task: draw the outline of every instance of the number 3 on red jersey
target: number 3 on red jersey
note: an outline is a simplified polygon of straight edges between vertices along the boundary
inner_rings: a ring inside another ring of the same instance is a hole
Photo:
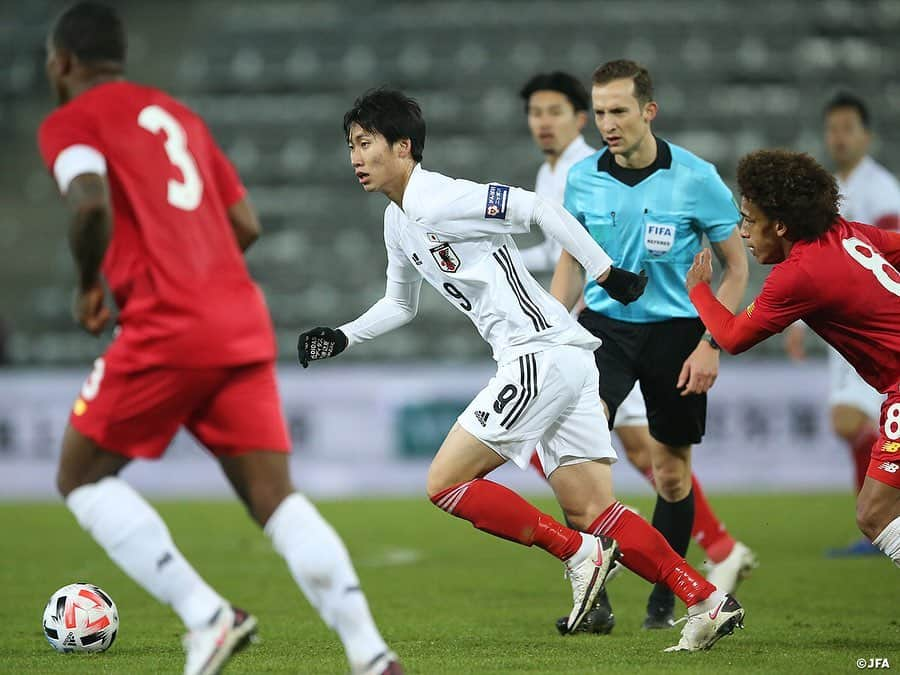
[[[173,206],[182,210],[191,211],[197,208],[202,198],[203,184],[194,159],[187,148],[186,135],[183,128],[174,117],[158,105],[151,105],[142,109],[138,116],[138,125],[156,135],[161,129],[166,135],[164,146],[169,161],[182,172],[183,182],[172,179],[168,181],[167,201]]]

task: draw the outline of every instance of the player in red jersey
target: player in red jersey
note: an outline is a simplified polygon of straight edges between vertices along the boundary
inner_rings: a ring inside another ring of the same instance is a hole
[[[900,234],[842,219],[838,214],[838,188],[834,178],[810,156],[800,153],[761,150],[743,157],[738,166],[738,182],[741,195],[741,234],[759,263],[775,265],[756,299],[736,317],[716,300],[710,289],[711,261],[708,249],[697,254],[685,280],[693,303],[716,341],[731,354],[741,352],[801,319],[844,357],[866,382],[887,396],[881,410],[878,440],[873,444],[867,475],[857,499],[857,523],[863,534],[900,567],[900,271]]]
[[[159,514],[116,474],[134,458],[159,459],[179,427],[184,426],[214,455],[253,517],[265,530],[313,606],[342,639],[353,673],[399,673],[402,669],[375,626],[343,542],[305,497],[293,490],[288,467],[289,443],[274,376],[275,340],[264,298],[248,274],[242,253],[260,234],[260,225],[237,175],[199,116],[161,91],[124,80],[125,30],[114,9],[85,1],[62,13],[48,38],[47,74],[61,105],[39,127],[39,148],[71,213],[69,238],[78,273],[74,317],[90,334],[100,334],[112,316],[104,301],[104,280],[119,310],[117,335],[83,386],[64,435],[57,485],[76,518],[121,568],[156,599],[172,607],[189,630],[185,673],[215,673],[256,631],[256,619],[225,600],[202,579],[179,552]]]

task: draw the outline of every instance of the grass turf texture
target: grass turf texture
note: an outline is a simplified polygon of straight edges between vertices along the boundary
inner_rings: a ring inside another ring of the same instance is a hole
[[[747,610],[746,629],[720,642],[710,653],[664,654],[661,649],[677,642],[679,630],[648,632],[639,630],[649,586],[629,572],[609,585],[618,625],[611,636],[558,636],[553,620],[569,611],[570,591],[559,564],[547,554],[493,538],[441,512],[423,499],[325,502],[318,506],[347,542],[379,626],[391,646],[400,653],[408,673],[579,673],[828,672],[854,672],[857,658],[887,657],[893,669],[900,668],[900,593],[898,571],[884,558],[824,560],[823,549],[855,539],[852,499],[847,495],[714,496],[713,502],[730,529],[758,552],[762,565],[737,593]],[[121,573],[75,522],[62,504],[0,504],[0,529],[4,543],[0,578],[5,596],[0,608],[5,637],[0,643],[0,673],[136,673],[181,672],[180,621]],[[225,596],[258,616],[262,642],[233,658],[227,673],[347,673],[341,644],[305,602],[282,561],[236,503],[187,503],[158,504],[179,546],[204,577]],[[95,583],[110,593],[120,609],[121,631],[110,652],[99,655],[59,655],[46,644],[40,626],[41,611],[52,591],[74,580]],[[650,515],[650,498],[623,499]],[[543,498],[536,503],[555,515],[559,509]],[[699,550],[693,543],[689,559],[699,563]]]

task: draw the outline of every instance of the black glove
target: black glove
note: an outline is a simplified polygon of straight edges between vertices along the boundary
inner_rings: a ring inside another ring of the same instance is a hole
[[[638,274],[612,266],[606,280],[598,285],[604,288],[610,297],[624,305],[631,303],[641,297],[648,282],[648,278],[643,270]]]
[[[299,335],[297,348],[299,362],[306,369],[311,361],[329,358],[340,354],[348,346],[348,340],[346,336],[341,330],[324,327],[317,327]]]

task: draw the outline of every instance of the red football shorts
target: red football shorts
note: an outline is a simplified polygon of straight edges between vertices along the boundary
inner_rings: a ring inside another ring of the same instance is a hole
[[[155,459],[162,456],[179,427],[185,426],[196,439],[217,456],[232,456],[256,450],[289,452],[290,444],[280,404],[273,361],[232,367],[190,369],[178,368],[155,368],[138,371],[123,370],[106,358],[98,358],[72,409],[69,421],[75,429],[105,449],[133,458]]]
[[[900,386],[895,385],[888,394],[886,400],[882,403],[880,422],[880,431],[879,438],[872,447],[870,463],[867,472],[867,476],[900,490]]]

